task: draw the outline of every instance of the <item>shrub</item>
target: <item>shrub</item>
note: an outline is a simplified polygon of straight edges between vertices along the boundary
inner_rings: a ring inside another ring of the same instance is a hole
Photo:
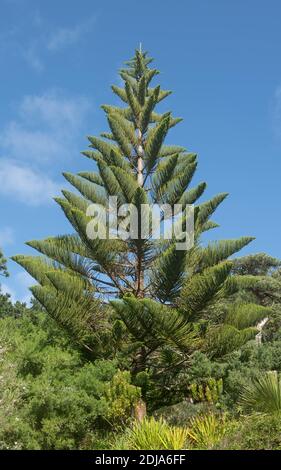
[[[131,431],[128,436],[128,442],[131,449],[138,450],[179,450],[184,448],[188,435],[186,429],[168,425],[163,419],[157,420],[154,417],[145,419],[141,422],[135,422]]]
[[[106,385],[105,392],[105,397],[107,401],[108,410],[106,417],[111,423],[112,425],[116,424],[125,425],[130,418],[134,404],[141,398],[141,389],[131,384],[131,377],[129,371],[117,371],[110,382]]]
[[[276,371],[272,371],[263,375],[244,387],[240,400],[241,403],[245,408],[251,412],[258,412],[268,414],[281,414],[281,380]]]
[[[281,424],[280,417],[275,415],[274,416],[268,415],[269,416],[261,415],[263,416],[244,417],[243,420],[237,421],[236,423],[232,423],[232,427],[218,444],[216,448],[223,450],[281,450]]]
[[[198,403],[194,404],[187,401],[183,401],[174,405],[163,407],[154,412],[155,419],[163,418],[169,425],[180,426],[186,426],[186,423],[193,417],[199,414],[207,413],[211,409],[215,408],[207,403]]]
[[[28,314],[21,318],[0,318],[0,340],[1,350],[0,373],[0,399],[3,405],[0,410],[0,449],[55,449],[100,448],[106,445],[109,433],[115,432],[131,417],[131,405],[140,395],[140,390],[130,383],[130,373],[119,371],[115,361],[107,360],[98,360],[88,363],[71,344],[63,341],[59,346],[59,335],[57,329],[51,322],[47,325],[40,314],[32,318]]]
[[[213,449],[217,443],[221,441],[227,430],[227,423],[225,415],[215,415],[214,413],[210,413],[205,415],[199,416],[191,419],[189,428],[188,429],[188,437],[190,441],[193,446],[199,449]]]

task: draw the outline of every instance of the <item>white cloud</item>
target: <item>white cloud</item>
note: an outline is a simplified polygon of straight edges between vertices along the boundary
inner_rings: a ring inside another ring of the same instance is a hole
[[[41,95],[31,95],[24,97],[19,109],[21,117],[25,120],[27,119],[35,124],[38,120],[50,127],[50,128],[69,131],[70,130],[74,130],[80,127],[90,106],[85,97],[76,97],[68,98],[60,95],[58,91],[53,90]]]
[[[78,41],[81,34],[81,29],[78,25],[74,28],[70,29],[65,28],[61,28],[54,32],[51,36],[48,43],[47,48],[51,51],[56,51],[71,45],[77,42]]]
[[[27,306],[30,306],[30,302],[32,297],[32,293],[30,292],[29,288],[34,285],[37,284],[36,280],[26,272],[22,271],[15,274],[15,280],[17,288],[17,292],[13,295],[21,302],[27,304]]]
[[[5,283],[1,283],[0,288],[0,292],[4,294],[9,294],[10,296],[10,300],[14,303],[15,303],[17,299],[16,298],[16,294],[14,290],[15,289],[13,289]]]
[[[19,105],[16,119],[9,121],[0,134],[0,148],[2,148],[2,153],[8,154],[11,158],[18,160],[31,161],[36,161],[42,164],[51,160],[65,157],[70,155],[73,151],[75,138],[78,136],[83,123],[90,108],[88,100],[84,97],[79,96],[75,97],[67,97],[58,91],[53,90],[40,95],[31,95],[25,96]]]
[[[37,53],[34,47],[29,47],[23,51],[23,57],[30,66],[37,72],[42,72],[44,68],[44,64],[43,62]]]
[[[1,229],[0,230],[0,247],[2,247],[6,245],[11,244],[14,242],[14,232],[12,228],[10,227],[5,227]]]
[[[32,23],[35,27],[40,28],[42,28],[44,23],[44,20],[40,12],[40,10],[34,10],[32,16]]]
[[[56,89],[39,95],[26,95],[18,105],[16,116],[0,130],[0,152],[3,156],[0,160],[0,194],[33,206],[38,206],[51,200],[51,197],[57,194],[60,186],[46,173],[46,167],[51,170],[55,164],[58,168],[58,162],[62,162],[79,152],[77,142],[91,106],[85,97],[77,96],[68,97]]]
[[[30,160],[32,161],[37,160],[41,162],[48,161],[54,157],[64,153],[64,148],[61,142],[59,142],[57,138],[46,130],[31,129],[25,128],[23,124],[15,121],[8,124],[0,136],[0,145],[5,152],[9,152],[10,156],[17,159],[21,159],[25,161]]]
[[[93,17],[79,24],[78,24],[71,28],[67,28],[63,27],[59,28],[51,34],[49,40],[47,44],[47,48],[49,51],[56,52],[67,47],[72,45],[78,42],[84,34],[86,34],[90,32],[94,23],[95,19]]]
[[[59,190],[59,185],[43,173],[20,165],[17,162],[2,158],[0,161],[0,194],[15,200],[17,200],[31,206],[36,206],[50,202],[51,198],[57,194]]]
[[[96,20],[96,16],[92,15],[83,19],[69,27],[64,24],[53,27],[50,23],[47,18],[41,15],[40,10],[33,9],[33,11],[27,11],[25,17],[21,18],[21,22],[13,25],[12,27],[8,24],[4,26],[0,32],[0,52],[19,55],[24,59],[27,64],[37,72],[42,72],[45,67],[45,61],[49,59],[51,55],[66,49],[68,47],[72,47],[80,41],[93,30],[93,27]],[[17,3],[22,3],[27,0],[5,0],[6,2]]]
[[[30,291],[29,292],[29,287],[37,283],[28,273],[24,272],[18,272],[13,277],[13,281],[17,287],[11,286],[7,283],[2,283],[0,287],[0,291],[4,294],[9,294],[12,302],[14,303],[17,301],[24,303],[26,303],[29,307],[32,295]],[[12,277],[11,280],[12,282]]]

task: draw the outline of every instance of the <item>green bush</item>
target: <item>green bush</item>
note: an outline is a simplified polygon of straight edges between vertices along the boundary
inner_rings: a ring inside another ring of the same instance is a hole
[[[232,429],[230,429],[216,447],[217,449],[226,450],[281,450],[281,421],[279,416],[264,416],[244,417],[240,420],[232,423]]]
[[[164,391],[159,392],[153,387],[149,371],[143,371],[135,376],[132,384],[130,373],[120,369],[121,360],[94,360],[86,357],[56,325],[41,312],[18,305],[14,307],[5,299],[5,313],[0,320],[0,449],[181,449],[185,448],[208,449],[281,449],[281,428],[279,419],[271,416],[241,417],[241,390],[248,390],[248,401],[243,403],[245,411],[270,411],[267,404],[272,403],[275,410],[276,398],[280,409],[280,385],[278,381],[262,389],[262,397],[256,394],[257,388],[261,392],[261,383],[256,379],[272,368],[281,373],[281,340],[263,344],[259,347],[252,341],[236,352],[229,355],[219,362],[210,360],[206,355],[199,352],[194,353],[190,366],[173,377],[177,388],[174,405],[165,406]],[[133,406],[141,397],[141,388],[143,398],[150,400],[148,406],[158,404],[158,409],[153,412],[153,418],[147,418],[141,423],[131,424]],[[229,419],[219,413],[217,408],[229,410]]]
[[[117,371],[110,382],[106,385],[105,392],[105,396],[107,403],[107,410],[106,417],[113,426],[119,424],[124,426],[130,418],[134,404],[141,398],[141,389],[131,384],[131,379],[129,371]]]
[[[5,449],[57,449],[102,448],[108,440],[108,435],[128,422],[131,416],[131,409],[134,403],[140,396],[140,389],[130,384],[130,373],[119,371],[116,361],[100,360],[88,363],[63,335],[61,339],[62,346],[59,346],[59,331],[50,321],[46,328],[44,316],[39,313],[33,318],[28,315],[22,318],[5,318],[0,320],[0,343],[2,351],[0,365],[0,398],[3,405],[0,409],[0,448]]]
[[[176,426],[185,426],[191,418],[196,416],[200,414],[203,414],[215,409],[213,406],[205,402],[201,403],[196,403],[194,404],[185,400],[185,401],[178,403],[174,405],[163,407],[154,412],[153,415],[156,419],[163,418],[168,424]]]

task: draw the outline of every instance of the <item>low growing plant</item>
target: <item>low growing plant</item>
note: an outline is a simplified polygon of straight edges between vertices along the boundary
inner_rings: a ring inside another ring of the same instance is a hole
[[[210,449],[214,448],[217,443],[222,439],[225,434],[227,430],[227,424],[226,415],[217,415],[213,413],[210,413],[205,415],[199,416],[191,419],[190,423],[190,427],[188,429],[188,436],[189,440],[193,446],[199,449]]]
[[[245,386],[240,399],[240,403],[244,408],[252,413],[262,413],[271,415],[276,414],[280,415],[281,411],[281,380],[276,371],[271,371],[252,381],[249,385]]]
[[[142,422],[135,422],[133,427],[129,436],[129,442],[133,450],[179,450],[184,448],[188,437],[187,429],[168,425],[163,419],[157,420],[153,417],[144,419]]]

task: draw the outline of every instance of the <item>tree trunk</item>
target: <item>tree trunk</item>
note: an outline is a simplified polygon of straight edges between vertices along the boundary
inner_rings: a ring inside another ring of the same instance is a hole
[[[146,403],[141,399],[139,399],[137,403],[135,405],[133,411],[133,415],[136,420],[140,422],[146,417]]]
[[[144,186],[144,173],[143,175],[144,167],[144,163],[143,159],[144,153],[143,141],[143,137],[140,129],[137,129],[138,146],[137,149],[137,181],[139,186],[142,187]],[[136,293],[137,297],[144,297],[144,275],[142,263],[142,253],[137,255],[136,278]]]

